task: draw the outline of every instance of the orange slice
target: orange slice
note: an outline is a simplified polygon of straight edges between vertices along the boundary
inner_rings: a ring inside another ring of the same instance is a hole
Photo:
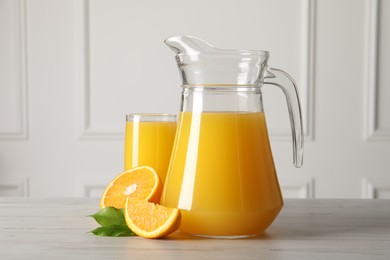
[[[114,180],[108,185],[103,194],[100,201],[100,207],[102,208],[111,206],[119,209],[125,207],[126,197],[136,198],[142,200],[147,200],[153,202],[159,202],[161,194],[162,188],[162,183],[158,175],[154,169],[148,166],[139,166],[126,171],[125,171],[114,178]]]
[[[179,209],[175,208],[170,208],[143,200],[138,200],[133,198],[127,197],[126,204],[124,212],[125,219],[128,226],[133,232],[140,236],[147,238],[158,238],[163,237],[175,231],[179,228],[181,219],[181,214]]]

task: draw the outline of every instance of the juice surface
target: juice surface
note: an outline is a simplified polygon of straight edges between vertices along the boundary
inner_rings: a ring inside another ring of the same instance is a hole
[[[132,167],[145,165],[153,167],[159,175],[162,181],[164,182],[169,163],[176,130],[176,122],[126,122],[125,143],[125,148],[124,169],[127,170],[132,168]]]
[[[218,112],[205,112],[199,113],[181,112],[176,139],[172,153],[172,157],[161,201],[164,206],[177,207],[182,210],[182,223],[180,229],[186,233],[210,236],[243,236],[260,234],[270,225],[282,207],[283,203],[271,152],[265,120],[264,112],[242,113]]]

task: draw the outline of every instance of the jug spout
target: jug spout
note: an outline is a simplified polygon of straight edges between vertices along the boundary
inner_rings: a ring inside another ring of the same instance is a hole
[[[175,36],[165,40],[166,45],[172,49],[176,54],[176,59],[183,82],[183,86],[250,86],[261,87],[264,77],[265,70],[269,55],[267,51],[253,50],[227,50],[216,48],[212,45],[196,37],[190,36]]]
[[[181,54],[186,55],[197,55],[201,53],[208,53],[213,52],[217,50],[215,47],[208,43],[196,37],[190,36],[174,36],[176,37],[172,37],[168,38],[164,41],[166,45],[172,49],[176,54],[181,55]]]

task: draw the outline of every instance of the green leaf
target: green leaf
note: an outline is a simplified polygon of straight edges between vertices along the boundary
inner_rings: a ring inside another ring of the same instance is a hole
[[[93,230],[90,232],[98,236],[111,236],[115,237],[124,236],[133,236],[136,234],[130,230],[127,226],[119,225],[110,225],[108,226],[100,227]]]
[[[129,229],[126,223],[124,216],[124,209],[117,209],[113,207],[102,208],[99,212],[89,216],[95,219],[101,226],[91,231],[90,232],[96,235],[101,236],[112,236],[116,237],[121,236],[134,236],[136,235],[133,231]]]
[[[124,210],[122,209],[117,209],[113,207],[107,207],[102,209],[98,212],[92,215],[89,216],[92,217],[96,220],[97,224],[98,222],[101,226],[122,225],[126,225],[124,215]]]

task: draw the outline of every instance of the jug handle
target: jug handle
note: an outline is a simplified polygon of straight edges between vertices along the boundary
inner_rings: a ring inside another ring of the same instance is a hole
[[[298,168],[302,166],[303,160],[303,147],[304,141],[303,132],[302,117],[300,101],[297,86],[295,82],[291,76],[285,72],[279,69],[267,67],[265,71],[264,80],[265,78],[264,84],[274,85],[279,87],[284,93],[286,98],[288,108],[291,127],[292,131],[293,149],[293,158],[294,166]],[[279,80],[284,79],[288,79],[288,83],[283,85],[280,84],[271,80],[266,79],[274,79]]]

